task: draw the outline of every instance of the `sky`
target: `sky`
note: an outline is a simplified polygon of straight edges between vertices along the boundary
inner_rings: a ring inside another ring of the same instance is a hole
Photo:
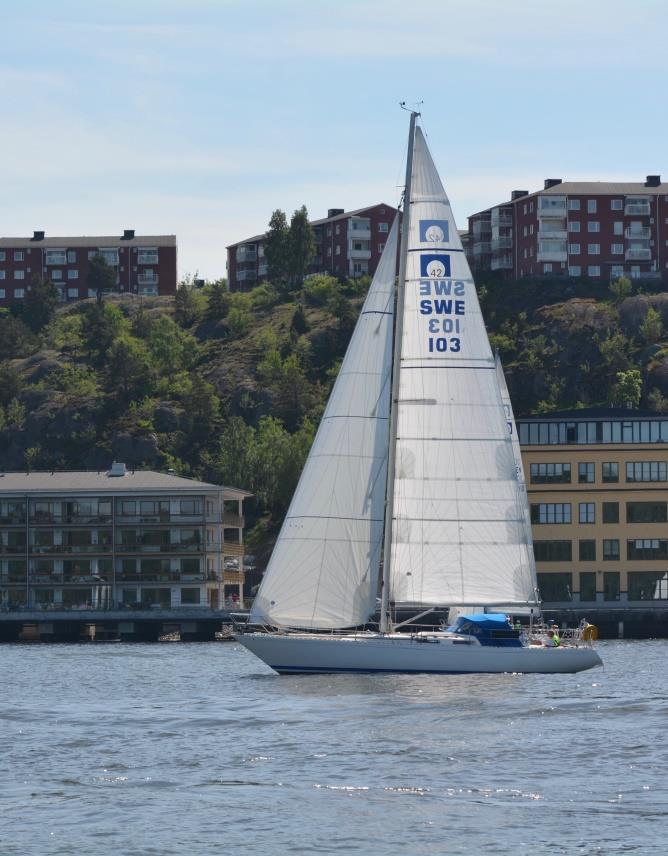
[[[546,178],[641,181],[648,174],[667,174],[668,3],[655,0],[293,0],[0,0],[0,151],[2,165],[0,236],[25,236],[40,228],[50,236],[116,234],[133,227],[140,234],[177,234],[180,275],[214,279],[225,275],[226,245],[264,231],[274,208],[291,212],[305,204],[312,219],[325,216],[329,207],[352,209],[382,202],[397,205],[403,180],[408,118],[398,103],[420,104],[423,128],[461,228],[471,213],[507,199],[512,189],[538,190]]]

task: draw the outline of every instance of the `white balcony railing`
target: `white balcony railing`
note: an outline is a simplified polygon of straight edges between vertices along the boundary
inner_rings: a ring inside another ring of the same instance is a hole
[[[158,264],[158,251],[139,251],[137,258],[137,264]]]
[[[634,227],[632,226],[625,229],[625,237],[629,239],[649,239],[651,236],[649,227]]]
[[[493,257],[491,260],[490,266],[492,270],[507,269],[512,269],[513,265],[513,261],[511,256],[503,255],[504,256]]]
[[[626,249],[625,255],[625,259],[628,260],[647,261],[651,260],[651,248],[633,247]]]
[[[475,256],[485,254],[489,254],[491,251],[491,241],[480,241],[473,244],[473,255]]]
[[[257,253],[255,247],[239,247],[236,251],[236,261],[239,262],[255,261],[257,257]]]
[[[567,208],[566,196],[539,196],[538,213],[538,217],[553,216],[556,214],[554,213],[566,212]]]
[[[540,227],[538,234],[539,239],[558,240],[566,240],[568,236],[566,229],[550,227]]]
[[[628,201],[626,202],[624,211],[625,215],[648,215],[651,213],[650,208],[650,200],[644,201]]]
[[[237,272],[237,281],[253,281],[257,279],[256,271],[252,270],[245,270]]]
[[[349,258],[357,260],[370,260],[371,256],[371,251],[367,249],[363,250],[350,249],[349,252]]]
[[[513,240],[511,236],[501,236],[492,239],[491,243],[491,247],[492,251],[495,251],[503,249],[508,249],[512,248],[513,244]]]
[[[157,285],[159,281],[159,278],[157,274],[151,274],[149,275],[141,273],[138,276],[137,281],[139,285]]]

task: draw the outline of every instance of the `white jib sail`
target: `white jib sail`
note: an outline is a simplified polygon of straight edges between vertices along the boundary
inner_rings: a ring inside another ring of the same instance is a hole
[[[391,567],[391,598],[400,603],[463,605],[523,604],[534,601],[533,559],[525,530],[525,516],[518,504],[515,458],[502,404],[495,366],[472,278],[445,192],[421,132],[417,127],[414,153],[397,427]]]
[[[398,225],[395,219],[313,444],[251,612],[251,620],[284,627],[324,629],[351,627],[365,622],[375,607],[382,540],[387,463],[390,386]]]

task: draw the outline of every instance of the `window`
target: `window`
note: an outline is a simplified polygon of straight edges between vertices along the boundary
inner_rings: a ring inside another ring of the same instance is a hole
[[[535,524],[567,524],[571,523],[571,503],[541,503],[531,505],[531,522]]]
[[[589,233],[596,233],[600,232],[600,221],[588,221],[587,225],[587,229]]]
[[[580,209],[580,200],[578,199],[569,199],[568,202],[568,209],[571,210],[575,210],[579,211]]]
[[[385,243],[379,243],[378,246],[378,252],[381,253],[383,252],[385,247]]]
[[[572,561],[572,544],[570,540],[534,540],[533,544],[535,558],[537,562]]]
[[[617,483],[619,480],[619,466],[617,462],[604,462],[602,465],[602,479],[603,483]]]
[[[619,523],[619,502],[602,502],[602,519],[603,523]]]
[[[378,231],[382,233],[387,233],[389,230],[389,224],[386,222],[379,222],[378,225]]]
[[[579,540],[579,561],[596,561],[596,541],[593,539]]]
[[[599,255],[600,253],[600,244],[594,244],[590,243],[589,245],[588,243],[588,254],[591,255]]]
[[[655,461],[651,462],[626,462],[626,478],[627,482],[665,482],[667,479],[667,465],[665,461]]]
[[[543,272],[546,273],[551,273],[552,271],[552,264],[550,263],[545,263],[543,267]]]
[[[603,561],[618,561],[620,556],[619,539],[603,539]]]
[[[595,572],[583,572],[579,574],[580,582],[580,601],[592,602],[596,600],[596,576]]]
[[[194,515],[201,514],[202,509],[200,500],[195,499],[180,500],[180,513],[183,515]]]
[[[668,522],[667,507],[666,502],[626,502],[626,523],[654,523],[659,522],[663,523]]]
[[[333,248],[329,247],[327,249],[327,256],[330,257],[332,256],[332,249]]]
[[[577,277],[581,276],[581,267],[578,265],[571,265],[573,266],[569,266],[569,275],[573,277]]]
[[[567,483],[571,483],[571,467],[570,463],[532,463],[530,466],[530,474],[531,482],[537,484],[546,484]]]
[[[67,253],[67,262],[68,264],[75,263],[76,261],[76,251],[72,250],[68,250]]]
[[[181,604],[194,605],[199,605],[200,601],[200,588],[181,588]]]
[[[62,270],[58,269],[52,269],[49,275],[51,279],[51,280],[55,281],[62,280]]]
[[[587,269],[588,271],[588,276],[591,277],[599,277],[600,275],[600,266],[589,265]]]
[[[24,261],[24,257],[25,257],[24,251],[14,251],[13,257],[15,262],[16,261]]]
[[[587,212],[590,213],[596,213],[597,211],[597,200],[593,199],[589,199],[588,201],[587,199]]]
[[[69,298],[78,298],[79,296],[79,292],[78,288],[73,288],[71,287],[67,289],[67,294]]]
[[[604,584],[603,599],[606,601],[618,601],[620,597],[620,576],[619,572],[604,572],[603,576],[604,580]]]
[[[14,289],[14,298],[16,299],[20,299],[24,298],[25,293],[23,288],[18,288]]]
[[[611,210],[623,210],[623,200],[621,199],[613,199],[611,200],[610,201],[611,205],[610,203]]]
[[[336,224],[335,227],[335,234],[338,235],[340,234],[340,224]]]
[[[337,245],[335,249],[335,253],[336,255],[340,255],[341,248],[340,245]]]
[[[0,270],[0,280],[5,280],[6,278],[6,271],[4,270]]]
[[[578,483],[595,483],[595,463],[579,463],[578,468]]]
[[[611,246],[611,254],[615,254],[624,255],[624,245],[620,243],[613,243]]]
[[[0,289],[0,299],[4,299],[6,297],[6,293],[5,289]]]
[[[98,252],[104,259],[107,264],[111,266],[117,266],[119,263],[119,256],[118,249],[102,249]]]
[[[537,576],[538,585],[542,599],[546,601],[558,602],[559,601],[570,601],[572,598],[572,573],[539,573]]]
[[[568,245],[568,251],[570,255],[580,254],[581,250],[581,248],[580,244],[573,243]]]
[[[0,251],[0,261],[6,261],[6,251]]]
[[[50,265],[63,265],[67,263],[67,255],[65,250],[46,250],[45,255],[45,264]]]
[[[89,261],[93,259],[98,253],[98,250],[89,250],[87,255]]]
[[[25,278],[25,271],[21,270],[15,270],[14,273],[14,280],[24,280]]]
[[[595,523],[595,503],[579,503],[579,522],[582,524],[591,524]]]
[[[580,222],[578,221],[570,221],[568,225],[568,231],[571,232],[580,232]]]
[[[68,279],[70,280],[74,280],[78,279],[78,270],[68,270]]]
[[[668,583],[666,579],[665,571],[645,571],[641,572],[628,572],[628,600],[665,600],[668,596]]]
[[[627,541],[627,560],[665,560],[668,556],[668,541],[656,539],[632,539]]]
[[[122,516],[134,516],[136,513],[136,502],[133,500],[121,500],[118,504],[118,510]]]

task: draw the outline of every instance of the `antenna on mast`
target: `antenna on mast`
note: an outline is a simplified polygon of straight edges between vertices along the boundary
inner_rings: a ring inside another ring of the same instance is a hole
[[[424,102],[425,101],[421,100],[417,102],[416,101],[414,107],[406,106],[406,101],[399,102],[400,108],[416,115],[417,116],[421,116],[420,109],[419,109]]]

